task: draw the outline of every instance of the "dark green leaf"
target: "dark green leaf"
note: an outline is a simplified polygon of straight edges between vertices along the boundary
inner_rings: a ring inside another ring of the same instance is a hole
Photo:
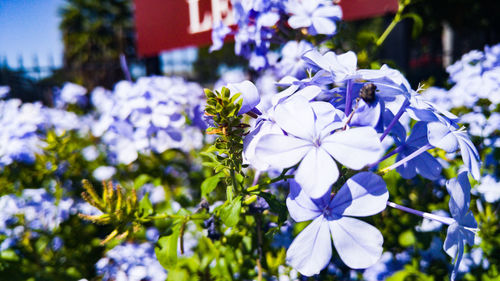
[[[220,178],[224,176],[222,173],[219,173],[204,180],[202,184],[201,185],[202,196],[205,197],[215,189],[220,180]]]
[[[282,224],[287,218],[287,208],[285,203],[278,200],[276,198],[273,194],[268,193],[264,192],[260,192],[259,195],[260,197],[264,198],[269,205],[270,209],[272,212],[277,214],[278,216],[278,224]]]

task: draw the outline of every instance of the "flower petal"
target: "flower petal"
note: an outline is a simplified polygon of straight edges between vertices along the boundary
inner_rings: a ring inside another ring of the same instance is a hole
[[[321,215],[322,211],[321,205],[319,206],[305,193],[297,182],[293,180],[290,180],[290,192],[286,200],[286,204],[290,215],[296,222],[299,222],[311,220]]]
[[[259,95],[258,90],[255,85],[251,82],[247,80],[239,83],[230,83],[226,86],[230,91],[231,96],[241,92],[240,100],[242,97],[243,102],[238,114],[243,114],[249,111],[259,104],[260,100],[260,96]]]
[[[323,268],[327,266],[330,261],[332,253],[330,234],[327,221],[325,220],[323,216],[317,218],[302,231],[294,240],[287,251],[287,255],[286,259],[288,264],[305,276],[311,276],[320,272]]]
[[[300,15],[293,15],[295,16],[291,16],[288,20],[288,24],[294,29],[296,29],[304,27],[309,27],[312,23],[311,19],[309,17]]]
[[[464,132],[459,132],[455,134],[457,138],[459,145],[463,161],[468,170],[471,174],[474,179],[479,180],[480,178],[480,168],[481,164],[479,155],[474,145]]]
[[[389,195],[384,180],[379,176],[370,172],[361,172],[348,179],[329,204],[333,212],[341,216],[343,215],[352,216],[368,216],[376,214],[385,209]]]
[[[330,186],[338,179],[339,172],[336,164],[330,155],[320,147],[311,149],[305,156],[299,166],[295,175],[295,179],[309,196],[313,198],[317,198],[321,197],[330,190]]]
[[[345,131],[337,132],[323,139],[321,146],[324,149],[333,156],[333,158],[349,168],[354,169],[360,169],[369,164],[376,162],[380,157],[383,152],[383,148],[375,130],[370,127],[357,127]]]
[[[294,136],[289,136],[274,134],[269,134],[262,137],[258,142],[255,149],[255,155],[257,158],[270,165],[277,168],[288,168],[298,163],[308,151],[312,149],[312,144],[308,141],[293,137]]]
[[[290,98],[289,98],[276,106],[274,114],[274,118],[277,124],[286,132],[302,139],[311,140],[314,136],[314,114],[308,100],[302,96],[295,96]]]
[[[455,280],[458,269],[461,261],[463,257],[464,247],[464,242],[462,237],[461,237],[459,228],[458,224],[454,223],[448,227],[447,234],[446,238],[443,245],[443,248],[448,255],[453,258],[452,262],[454,262],[454,267],[451,274],[450,280]]]
[[[334,34],[336,30],[336,26],[330,19],[321,17],[316,17],[312,18],[312,24],[314,28],[318,34],[324,34],[329,35]]]
[[[421,176],[430,180],[438,180],[442,170],[442,166],[429,152],[425,152],[413,159],[409,162],[415,162],[416,172],[421,175]]]
[[[442,149],[448,152],[455,152],[458,148],[458,141],[456,136],[451,132],[449,127],[439,122],[431,122],[427,124],[427,132],[429,143],[434,146]]]
[[[342,10],[339,5],[335,5],[333,6],[323,6],[319,7],[314,11],[313,16],[316,17],[336,17],[341,18],[342,16]]]
[[[449,208],[453,218],[458,221],[465,216],[469,209],[470,201],[470,190],[471,188],[468,177],[466,172],[461,172],[458,176],[447,181],[446,186],[447,190],[450,195]]]
[[[378,261],[382,253],[383,236],[378,229],[371,225],[360,220],[348,217],[343,217],[337,220],[328,221],[334,245],[342,261],[348,266],[354,269],[368,268]]]

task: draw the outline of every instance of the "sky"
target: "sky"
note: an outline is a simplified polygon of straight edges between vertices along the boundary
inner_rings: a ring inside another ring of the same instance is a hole
[[[51,57],[55,66],[58,67],[62,65],[63,47],[61,36],[58,27],[60,20],[58,13],[58,8],[64,4],[65,0],[0,0],[0,65],[2,65],[6,56],[9,67],[14,68],[19,68],[19,57],[23,57],[23,65],[28,68],[34,66],[34,57],[38,56],[39,66],[44,67],[51,65]]]

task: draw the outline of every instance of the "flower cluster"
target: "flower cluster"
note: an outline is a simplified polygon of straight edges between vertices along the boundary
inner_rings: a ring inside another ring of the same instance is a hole
[[[91,97],[92,103],[97,109],[98,119],[92,126],[93,135],[101,138],[104,143],[108,145],[109,151],[118,163],[128,164],[137,159],[139,153],[145,153],[154,152],[161,153],[168,149],[180,149],[184,151],[188,151],[193,148],[199,148],[204,138],[199,128],[204,128],[205,125],[201,117],[202,112],[203,92],[199,84],[187,82],[181,78],[157,77],[144,77],[134,83],[126,81],[119,82],[115,87],[113,92],[100,88],[94,90]]]
[[[457,62],[447,68],[452,86],[449,90],[436,87],[429,88],[423,94],[426,99],[437,104],[442,108],[449,110],[458,110],[466,113],[460,116],[460,122],[468,126],[470,134],[478,139],[485,154],[485,169],[479,184],[473,191],[480,195],[487,202],[492,203],[500,200],[500,181],[498,172],[498,162],[494,158],[492,149],[487,151],[487,147],[500,149],[500,112],[499,108],[500,100],[500,43],[491,47],[486,46],[483,51],[475,50],[466,54]]]
[[[31,163],[35,162],[35,155],[42,152],[44,144],[39,134],[39,130],[44,126],[45,119],[43,114],[42,105],[39,103],[26,103],[22,104],[20,100],[14,99],[8,100],[0,100],[0,125],[2,129],[0,133],[0,166],[9,165],[14,162]]]
[[[102,258],[97,262],[96,267],[98,274],[102,276],[105,281],[110,280],[137,281],[144,280],[157,281],[162,281],[166,279],[167,273],[158,261],[155,255],[154,248],[150,243],[143,243],[139,244],[133,243],[125,243],[115,247],[106,253],[106,256]]]
[[[253,168],[263,171],[271,168],[284,169],[294,177],[287,202],[288,211],[295,221],[312,221],[295,239],[287,253],[287,262],[304,275],[309,276],[316,274],[330,263],[331,254],[330,238],[344,263],[352,268],[366,268],[376,263],[382,254],[383,237],[375,227],[351,217],[371,216],[384,210],[386,205],[405,211],[412,210],[388,201],[388,191],[382,178],[373,172],[384,173],[394,169],[404,178],[412,178],[418,175],[433,180],[441,178],[442,164],[428,150],[441,149],[449,153],[460,151],[465,167],[474,178],[480,178],[480,161],[478,153],[465,131],[459,127],[456,116],[423,98],[418,92],[413,90],[408,82],[400,72],[385,65],[378,70],[368,69],[357,69],[357,57],[352,51],[339,55],[332,52],[320,53],[313,49],[303,54],[303,60],[312,70],[309,77],[300,80],[289,75],[277,83],[285,89],[272,97],[271,106],[260,115],[245,141],[244,157]],[[438,216],[431,217],[442,223],[450,225],[444,249],[456,259],[455,274],[463,251],[464,240],[469,244],[478,226],[468,209],[470,198],[466,196],[467,174],[460,174],[458,181],[453,178],[448,185],[452,218],[443,219]],[[395,163],[377,171],[379,164],[390,157],[395,158]],[[252,94],[240,89],[244,99],[255,100]],[[408,123],[408,119],[414,119],[413,126]],[[459,249],[452,253],[450,248]]]
[[[44,189],[25,189],[19,197],[15,195],[5,195],[0,198],[0,208],[2,211],[0,214],[0,234],[7,236],[0,245],[0,251],[4,250],[17,243],[18,240],[22,238],[22,234],[26,231],[52,231],[68,218],[73,211],[73,199],[69,198],[60,199],[56,205],[56,198],[49,193]],[[36,232],[30,235],[36,237]],[[19,224],[21,219],[23,224]]]
[[[305,46],[310,46],[304,40],[299,43],[293,41],[287,42],[297,34],[302,37],[321,35],[325,37],[333,36],[337,32],[336,23],[342,16],[342,9],[331,1],[317,0],[310,1],[300,0],[279,0],[273,1],[253,0],[249,1],[231,0],[237,27],[235,33],[220,21],[212,31],[212,44],[211,51],[221,49],[225,37],[230,34],[235,37],[235,53],[248,59],[250,63],[250,67],[256,70],[260,70],[275,64],[277,57],[270,51],[273,44],[287,44],[283,49],[283,58],[281,63],[289,67],[287,74],[292,74],[298,67],[293,67],[294,56],[297,60]],[[281,71],[285,71],[286,67],[281,67]]]

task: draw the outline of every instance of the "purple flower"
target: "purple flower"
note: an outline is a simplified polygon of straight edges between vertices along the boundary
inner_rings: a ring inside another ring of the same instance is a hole
[[[444,124],[440,122],[431,122],[427,124],[427,131],[429,143],[434,146],[442,149],[448,152],[454,152],[460,148],[464,164],[475,179],[480,179],[480,166],[481,164],[479,155],[474,145],[470,140],[464,130],[457,130],[449,124]]]
[[[470,191],[471,187],[466,172],[462,172],[457,177],[452,179],[447,182],[446,187],[450,195],[449,208],[454,221],[448,228],[446,238],[443,247],[445,251],[455,262],[451,277],[451,280],[454,280],[463,255],[465,244],[473,245],[474,243],[475,234],[477,231],[477,223],[471,211],[469,211],[470,201]]]
[[[287,12],[292,14],[288,20],[289,25],[294,29],[303,28],[308,28],[309,33],[313,35],[319,34],[332,35],[336,33],[336,26],[335,21],[339,21],[342,16],[342,9],[337,5],[333,5],[332,2],[328,2],[319,0],[309,0],[305,1],[291,0],[286,5]]]
[[[86,105],[86,96],[87,90],[83,87],[79,85],[73,83],[67,82],[60,91],[58,96],[56,96],[55,103],[58,108],[64,107],[67,104],[75,104]]]
[[[111,166],[100,166],[93,171],[92,176],[96,179],[100,181],[107,180],[111,178],[116,172],[116,168]]]
[[[257,89],[255,85],[248,80],[238,83],[231,83],[226,86],[230,91],[231,96],[241,92],[241,97],[237,100],[243,99],[243,102],[238,114],[243,114],[248,112],[255,108],[260,102],[260,97]]]
[[[500,198],[500,181],[497,179],[492,175],[486,174],[488,175],[484,175],[481,179],[481,183],[473,189],[473,194],[477,195],[477,193],[483,197],[486,202],[491,203],[497,202]]]
[[[307,51],[313,48],[313,45],[303,40],[299,42],[291,41],[285,44],[281,51],[282,57],[277,67],[278,73],[280,77],[288,75],[305,78],[305,62],[301,59],[303,54]]]
[[[0,84],[0,98],[5,98],[10,91],[10,87],[8,86],[1,86]]]
[[[288,168],[300,163],[295,174],[295,179],[309,196],[318,198],[324,195],[339,176],[339,171],[334,159],[349,168],[358,170],[378,160],[382,152],[382,146],[374,129],[369,127],[362,127],[332,132],[343,127],[331,104],[324,102],[316,102],[310,103],[302,96],[296,96],[281,103],[275,109],[274,118],[278,126],[287,134],[267,134],[260,139],[257,145],[255,153],[258,158],[275,168]]]
[[[297,183],[291,182],[290,187],[290,193],[287,199],[287,207],[292,218],[298,222],[313,220],[293,241],[287,252],[287,262],[305,276],[317,274],[329,263],[332,253],[330,236],[339,255],[343,262],[350,267],[355,269],[366,268],[376,263],[382,254],[383,237],[377,229],[369,224],[350,216],[361,217],[374,215],[385,209],[389,195],[385,183],[381,177],[369,172],[361,172],[350,178],[333,197],[328,193],[317,199],[311,199],[300,187]]]
[[[441,164],[428,152],[422,152],[422,153],[397,168],[397,172],[405,179],[410,179],[419,174],[428,179],[435,180],[439,178],[442,168]],[[398,149],[399,153],[396,159],[396,162],[401,160],[415,152],[418,149],[428,144],[426,124],[425,122],[418,122],[413,126],[411,135],[408,138]]]
[[[221,49],[224,43],[224,39],[231,31],[231,29],[225,25],[222,21],[219,21],[214,27],[212,33],[212,45],[209,50],[211,52]]]

